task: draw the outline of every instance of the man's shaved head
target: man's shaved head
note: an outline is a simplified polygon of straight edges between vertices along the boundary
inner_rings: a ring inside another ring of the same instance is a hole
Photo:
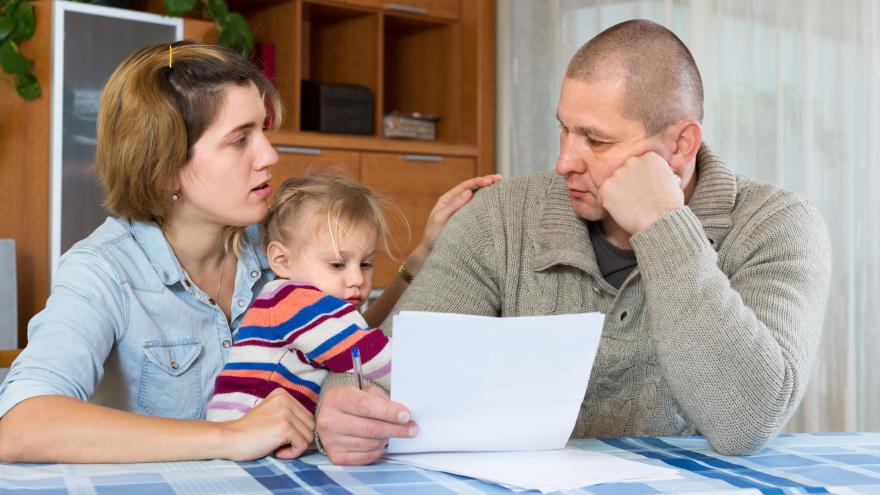
[[[661,25],[647,20],[629,20],[611,27],[600,33],[580,48],[570,61],[565,77],[585,82],[591,82],[607,78],[622,79],[625,83],[625,92],[620,110],[624,117],[643,121],[648,135],[654,135],[670,125],[685,119],[693,119],[701,122],[703,117],[703,89],[700,75],[690,51],[673,32]]]

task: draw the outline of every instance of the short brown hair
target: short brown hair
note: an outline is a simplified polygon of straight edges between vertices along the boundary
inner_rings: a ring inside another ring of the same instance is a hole
[[[102,93],[97,122],[96,170],[107,195],[103,205],[116,215],[140,221],[151,221],[162,225],[170,212],[173,189],[178,171],[191,157],[193,146],[217,115],[224,101],[224,90],[230,84],[245,86],[253,83],[264,98],[272,126],[277,129],[283,117],[283,107],[279,93],[265,75],[235,51],[223,46],[182,41],[171,44],[158,44],[141,49],[124,60],[109,78]]]
[[[292,242],[306,242],[307,238],[323,228],[328,228],[334,248],[338,256],[338,241],[336,234],[338,230],[344,231],[359,227],[367,227],[375,232],[383,247],[383,251],[393,258],[397,257],[390,234],[385,212],[389,212],[406,225],[406,220],[398,206],[390,200],[362,185],[340,176],[309,172],[304,176],[286,180],[279,188],[273,197],[269,209],[269,213],[264,220],[264,243],[278,241],[286,245]]]
[[[688,118],[703,121],[703,87],[699,71],[690,52],[681,40],[669,29],[652,21],[637,19],[620,23],[605,30],[583,45],[572,58],[566,72],[566,77],[581,81],[590,82],[609,77],[622,79],[625,83],[625,93],[620,111],[625,117],[642,120],[648,135],[654,135],[674,123]]]

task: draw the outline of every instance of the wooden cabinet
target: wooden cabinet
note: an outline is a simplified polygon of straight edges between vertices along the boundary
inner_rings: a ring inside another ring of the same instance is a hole
[[[391,219],[391,236],[398,251],[396,261],[383,254],[377,258],[374,276],[374,287],[384,287],[395,276],[399,264],[416,246],[420,240],[429,214],[439,196],[460,182],[474,176],[476,167],[474,158],[435,155],[375,153],[369,152],[361,156],[361,175],[363,184],[395,201],[401,208],[408,221],[408,227]]]
[[[412,229],[408,238],[402,224],[393,225],[392,234],[399,247],[400,256],[404,258],[420,239],[427,216],[439,196],[457,183],[475,175],[494,172],[493,153],[494,71],[494,0],[264,0],[231,2],[232,7],[243,13],[254,28],[256,41],[275,43],[276,82],[286,102],[287,114],[283,127],[270,138],[281,152],[280,163],[273,170],[273,186],[311,166],[325,171],[328,166],[344,164],[347,175],[388,196],[401,207]],[[372,135],[333,134],[302,130],[301,84],[304,79],[368,87],[374,98]],[[439,116],[435,141],[390,139],[383,137],[382,116],[395,111]],[[374,286],[382,288],[392,279],[399,263],[383,256],[378,262]]]
[[[342,175],[356,181],[360,180],[360,153],[351,151],[330,150],[317,148],[290,146],[276,146],[279,156],[279,162],[270,169],[272,176],[270,183],[273,189],[277,191],[279,186],[287,179],[301,176],[310,171]]]
[[[383,253],[377,257],[374,278],[374,287],[385,287],[396,274],[398,266],[420,241],[428,216],[438,198],[452,187],[476,174],[476,160],[472,158],[419,153],[354,152],[356,151],[286,146],[276,146],[279,152],[279,162],[271,170],[272,175],[271,186],[276,190],[286,179],[303,175],[309,171],[339,174],[360,182],[380,194],[392,200],[399,210],[386,212],[390,228],[390,244],[395,252],[389,254]],[[402,213],[406,221],[401,221],[395,213]]]
[[[408,13],[435,17],[453,20],[457,20],[460,15],[460,0],[347,0],[347,4],[366,6],[383,9],[389,12],[402,13]]]

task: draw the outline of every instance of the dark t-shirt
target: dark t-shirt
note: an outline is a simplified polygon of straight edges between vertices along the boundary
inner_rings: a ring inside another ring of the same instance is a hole
[[[600,272],[605,280],[614,287],[619,289],[627,277],[637,265],[637,259],[634,251],[621,249],[610,243],[604,236],[598,223],[594,222],[588,221],[588,225],[590,237],[593,246]]]

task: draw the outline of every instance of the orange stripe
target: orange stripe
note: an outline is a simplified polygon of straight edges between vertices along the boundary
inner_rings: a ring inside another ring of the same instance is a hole
[[[325,296],[322,292],[312,289],[296,289],[274,305],[268,308],[251,307],[246,313],[240,326],[254,326],[265,327],[274,326],[288,319],[293,315],[305,308],[312,305]]]
[[[272,326],[271,313],[268,308],[256,308],[252,307],[247,310],[240,326],[254,326],[263,327]]]
[[[318,291],[302,289],[295,291],[289,295],[272,307],[272,311],[277,315],[282,315],[286,318],[298,313],[305,308],[313,305],[326,295]]]
[[[346,351],[352,347],[370,332],[372,330],[358,330],[345,339],[315,358],[315,361],[322,363],[328,361],[339,354]]]

